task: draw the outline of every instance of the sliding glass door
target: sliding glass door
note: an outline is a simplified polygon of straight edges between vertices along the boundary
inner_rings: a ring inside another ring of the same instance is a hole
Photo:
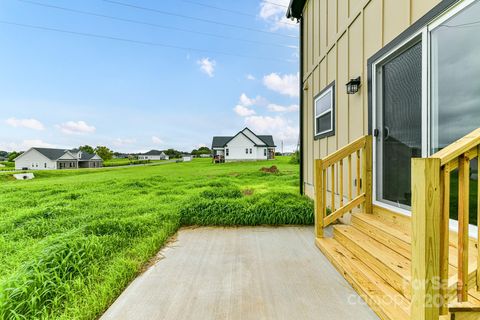
[[[458,3],[422,29],[372,64],[373,109],[374,157],[374,185],[375,203],[408,212],[411,205],[411,159],[415,157],[428,156],[436,152],[480,126],[480,0],[465,0]],[[478,176],[477,163],[472,163],[471,179],[476,180]],[[471,183],[473,195],[477,194],[476,183]],[[476,218],[476,196],[472,206]],[[451,212],[457,212],[456,208],[452,208]],[[453,194],[456,186],[452,185]]]
[[[376,161],[377,167],[376,184],[377,198],[396,207],[407,208],[411,203],[410,179],[411,157],[421,157],[422,132],[422,42],[416,42],[403,48],[377,66],[377,87],[378,99],[376,119],[377,124],[375,141],[377,148]]]

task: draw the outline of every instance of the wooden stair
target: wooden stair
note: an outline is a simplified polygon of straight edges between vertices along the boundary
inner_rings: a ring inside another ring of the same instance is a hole
[[[333,238],[317,238],[316,243],[318,247],[359,294],[378,315],[383,320],[405,320],[410,319],[411,280],[411,233],[410,218],[392,213],[380,212],[376,211],[372,214],[358,213],[352,215],[351,225],[333,225]],[[445,319],[476,319],[480,320],[480,314],[476,308],[480,306],[480,294],[475,289],[470,292],[469,306],[452,305],[451,314]],[[457,235],[451,231],[450,240],[450,249],[449,286],[452,300],[455,296],[457,271],[457,251],[456,247]],[[471,289],[475,286],[477,250],[476,241],[470,240],[469,279]]]

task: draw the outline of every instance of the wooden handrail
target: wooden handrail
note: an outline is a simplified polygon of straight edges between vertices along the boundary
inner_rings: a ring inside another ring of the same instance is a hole
[[[436,314],[444,315],[448,314],[448,306],[450,299],[448,287],[449,271],[450,229],[451,173],[458,168],[458,221],[457,302],[468,302],[469,258],[469,240],[470,161],[480,156],[480,128],[473,131],[426,159],[412,159],[412,263],[412,283],[417,283],[412,289],[412,318],[432,319],[437,320]],[[425,301],[436,296],[437,292],[440,298],[440,306],[427,305]],[[480,193],[479,191],[477,202],[477,228],[480,221]],[[477,259],[477,288],[480,288],[480,266]],[[478,257],[480,257],[480,246],[477,245]],[[480,239],[480,228],[478,228],[478,239]],[[480,178],[477,182],[480,190]]]
[[[429,158],[436,158],[440,159],[442,166],[453,160],[457,159],[461,155],[466,153],[472,149],[480,145],[480,127],[451,144],[434,154]]]
[[[372,136],[364,136],[357,139],[346,146],[338,150],[326,157],[315,161],[315,217],[316,233],[317,237],[323,237],[323,229],[345,214],[362,205],[365,212],[372,213],[372,193],[371,188],[372,184],[371,180],[372,164]],[[330,214],[327,216],[327,175],[330,174]],[[348,202],[344,198],[345,194],[344,189],[344,172],[346,166],[348,172],[347,190]],[[356,179],[353,181],[352,156],[356,157]],[[355,198],[352,192],[352,186],[356,182],[357,187]],[[337,194],[339,198],[339,208],[336,209],[336,198]],[[344,158],[347,162],[347,166],[344,165]],[[340,179],[337,185],[336,178]]]
[[[328,156],[322,159],[323,161],[323,167],[324,169],[336,163],[352,154],[358,150],[360,150],[365,147],[366,141],[368,136],[363,136],[355,140],[347,145],[339,149]]]

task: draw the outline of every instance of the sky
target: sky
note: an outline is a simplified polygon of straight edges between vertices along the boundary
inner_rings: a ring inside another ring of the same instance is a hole
[[[1,0],[0,8],[0,150],[19,151],[34,147],[73,148],[82,145],[105,145],[117,152],[141,152],[153,149],[175,148],[184,151],[210,145],[214,135],[234,135],[246,126],[259,134],[272,134],[279,150],[283,142],[285,152],[295,150],[299,137],[299,80],[298,25],[284,17],[289,0],[49,0]]]

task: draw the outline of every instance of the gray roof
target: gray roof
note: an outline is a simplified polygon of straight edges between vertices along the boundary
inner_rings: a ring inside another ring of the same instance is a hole
[[[44,148],[32,148],[37,151],[46,157],[51,160],[56,160],[63,156],[68,150],[66,149],[62,149]]]
[[[69,151],[73,153],[76,153],[80,150],[76,149],[68,150],[69,149],[65,149],[43,148],[32,148],[34,149],[49,159],[54,161],[58,159],[64,155],[67,151]],[[85,152],[82,151],[81,157],[78,161],[87,161],[91,159],[96,155]]]
[[[217,137],[213,137],[212,146],[212,148],[223,148],[226,144],[226,143],[234,137],[230,136],[215,136]]]
[[[140,155],[149,155],[153,156],[158,155],[156,156],[164,155],[164,152],[163,151],[155,150],[151,150],[147,152]]]
[[[271,135],[257,135],[257,137],[263,141],[268,147],[276,147],[275,142],[274,144],[273,136]]]
[[[221,148],[225,147],[226,144],[236,136],[214,136],[213,139],[212,144],[212,148]],[[246,129],[247,129],[251,132],[257,137],[265,143],[265,146],[270,147],[276,147],[272,135],[257,135],[247,128],[246,128],[238,133],[242,132]],[[264,146],[262,145],[257,145],[260,146]]]

